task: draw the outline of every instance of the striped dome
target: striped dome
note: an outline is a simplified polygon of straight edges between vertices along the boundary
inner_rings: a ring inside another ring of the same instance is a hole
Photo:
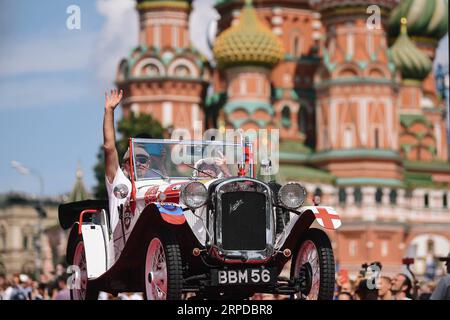
[[[137,0],[137,8],[140,10],[151,9],[157,7],[163,6],[167,6],[181,8],[188,8],[191,6],[192,0]]]
[[[408,34],[412,37],[418,37],[431,38],[437,40],[441,39],[448,31],[448,0],[403,0],[392,12],[389,21],[389,36],[392,38],[399,35],[401,26],[400,20],[403,16],[408,20]]]
[[[421,81],[429,74],[432,68],[432,61],[419,49],[415,45],[408,36],[407,29],[407,18],[401,18],[401,31],[399,36],[391,48],[392,59],[399,70],[400,70],[403,80],[416,80]]]
[[[216,60],[221,67],[226,67],[242,65],[255,65],[272,66],[279,62],[284,56],[284,50],[281,41],[273,34],[271,30],[260,21],[257,16],[251,0],[246,0],[246,4],[241,12],[240,21],[236,26],[231,27],[220,34],[215,43],[213,50]]]

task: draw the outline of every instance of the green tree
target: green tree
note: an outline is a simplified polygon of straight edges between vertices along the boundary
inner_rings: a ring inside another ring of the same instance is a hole
[[[141,114],[137,116],[132,112],[130,116],[119,120],[116,127],[119,134],[116,138],[116,146],[120,159],[126,151],[128,147],[128,142],[130,137],[135,137],[139,136],[149,138],[164,138],[165,130],[159,122],[150,115],[146,114]],[[97,156],[98,161],[94,168],[95,177],[97,181],[97,185],[94,189],[94,196],[98,199],[107,199],[107,194],[105,182],[105,168],[103,147],[100,146]]]

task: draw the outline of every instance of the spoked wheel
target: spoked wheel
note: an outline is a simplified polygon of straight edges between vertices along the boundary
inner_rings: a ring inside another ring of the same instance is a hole
[[[171,234],[167,233],[165,236],[155,235],[150,242],[147,249],[145,264],[145,272],[144,276],[145,286],[145,290],[144,295],[147,300],[181,300],[182,296],[182,283],[183,279],[182,270],[182,263],[179,245]]]
[[[74,271],[73,277],[68,278],[72,280],[70,284],[70,292],[71,300],[98,300],[99,291],[91,288],[88,281],[87,266],[85,252],[85,248],[84,243],[81,237],[77,241],[75,248],[73,259],[73,265],[77,267]]]
[[[291,278],[296,280],[300,285],[301,290],[292,297],[295,299],[318,300],[330,300],[333,298],[335,279],[335,266],[333,253],[330,241],[325,233],[321,230],[312,228],[306,231],[305,235],[301,239],[300,243],[293,258],[293,265],[291,268]]]

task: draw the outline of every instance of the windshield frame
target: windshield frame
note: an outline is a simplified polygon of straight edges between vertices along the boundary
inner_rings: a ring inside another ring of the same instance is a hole
[[[152,143],[159,144],[172,145],[209,146],[215,146],[234,147],[241,152],[240,158],[242,162],[239,164],[245,165],[246,154],[245,153],[245,145],[241,143],[236,143],[226,142],[222,140],[185,140],[163,139],[155,139],[135,138],[131,138],[132,152],[132,159],[134,178],[135,182],[142,182],[147,181],[176,179],[183,180],[191,179],[192,180],[209,180],[218,178],[216,177],[206,177],[184,176],[178,176],[154,177],[138,178],[136,167],[135,151],[134,151],[137,144],[147,144]],[[250,172],[246,172],[246,176],[250,174]],[[229,165],[238,165],[238,163],[234,164]]]

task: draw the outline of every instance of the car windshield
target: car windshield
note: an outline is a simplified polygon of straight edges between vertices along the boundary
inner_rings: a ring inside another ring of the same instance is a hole
[[[242,162],[243,156],[243,147],[239,144],[227,143],[220,141],[181,141],[165,140],[143,139],[133,139],[133,147],[135,175],[135,180],[139,181],[151,179],[180,178],[196,178],[207,179],[236,176],[238,170],[237,165]]]

